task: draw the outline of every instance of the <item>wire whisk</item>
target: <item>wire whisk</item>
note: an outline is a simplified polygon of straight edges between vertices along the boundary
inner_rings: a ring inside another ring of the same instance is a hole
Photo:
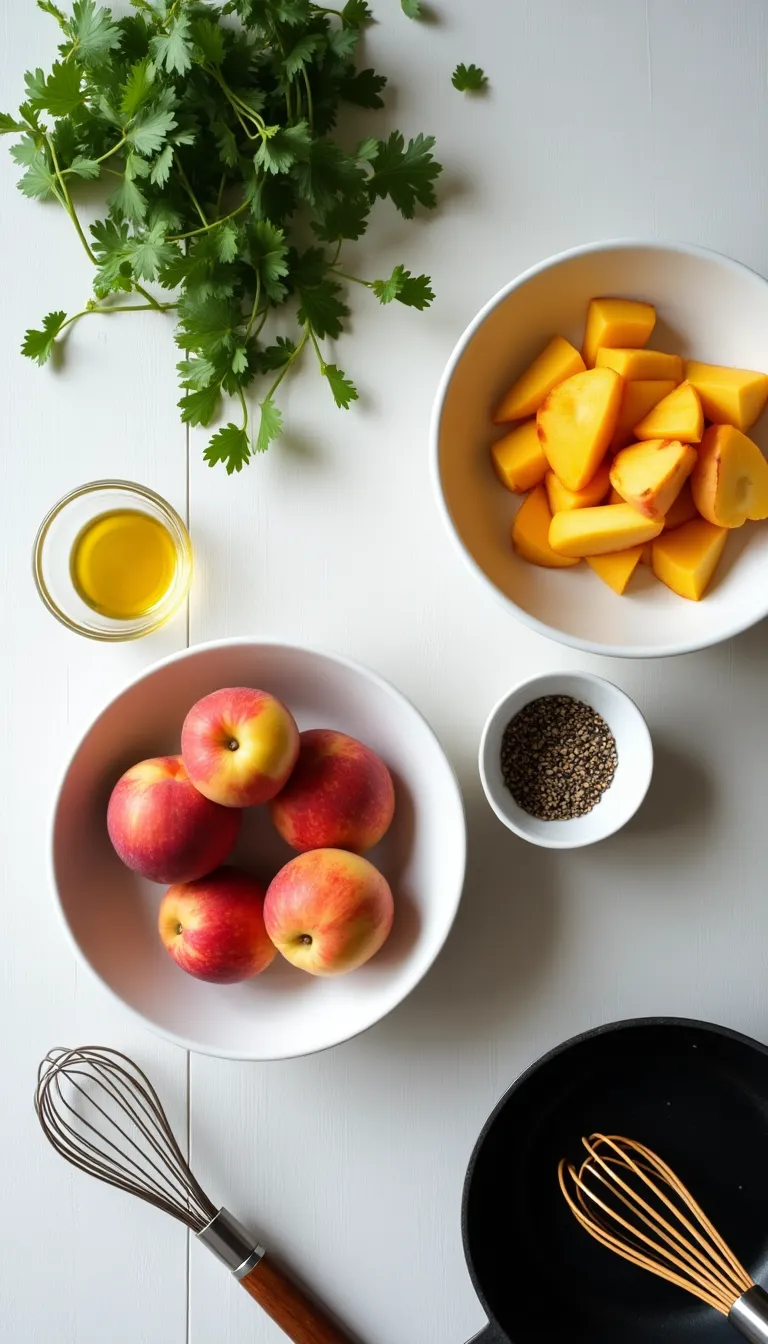
[[[86,1046],[74,1049],[53,1048],[39,1066],[34,1108],[46,1138],[58,1153],[79,1170],[145,1201],[183,1223],[218,1257],[295,1344],[349,1344],[349,1338],[266,1253],[244,1226],[226,1208],[217,1208],[196,1179],[173,1132],[159,1098],[147,1075],[128,1056],[106,1047]]]
[[[578,1169],[563,1158],[558,1167],[559,1186],[576,1220],[599,1243],[630,1262],[689,1292],[728,1318],[733,1326],[754,1344],[768,1344],[768,1295],[757,1285],[678,1176],[654,1151],[638,1142],[619,1136],[597,1134],[581,1139],[588,1155]]]

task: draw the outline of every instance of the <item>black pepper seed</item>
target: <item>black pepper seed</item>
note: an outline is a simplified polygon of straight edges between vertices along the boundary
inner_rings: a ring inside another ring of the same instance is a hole
[[[504,782],[517,804],[531,816],[548,821],[573,819],[588,814],[600,800],[613,781],[618,762],[616,742],[606,722],[592,707],[570,696],[552,695],[532,700],[507,724],[502,737],[500,760]]]

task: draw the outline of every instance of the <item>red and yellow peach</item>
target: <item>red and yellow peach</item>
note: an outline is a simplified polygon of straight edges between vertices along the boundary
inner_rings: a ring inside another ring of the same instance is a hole
[[[198,701],[188,713],[183,725],[181,739],[182,756],[190,778],[197,789],[210,800],[228,807],[243,807],[264,804],[281,790],[293,769],[299,750],[299,732],[293,717],[281,701],[262,690],[240,687],[220,689]]]
[[[268,888],[264,908],[265,925],[270,938],[282,955],[294,965],[316,976],[335,976],[354,970],[370,959],[381,947],[390,933],[394,915],[393,895],[386,879],[370,862],[358,855],[340,849],[326,848],[299,854],[278,873]]]
[[[332,729],[313,729],[301,733],[298,761],[286,785],[270,804],[271,817],[278,832],[293,848],[301,852],[321,848],[335,848],[363,852],[377,843],[389,828],[394,814],[395,796],[392,779],[386,765],[374,751],[352,737]]]
[[[213,983],[228,984],[254,977],[267,968],[275,957],[276,950],[266,931],[264,920],[264,888],[255,878],[234,868],[226,866],[194,882],[176,884],[168,889],[159,907],[158,930],[166,949],[180,968],[196,978]]]

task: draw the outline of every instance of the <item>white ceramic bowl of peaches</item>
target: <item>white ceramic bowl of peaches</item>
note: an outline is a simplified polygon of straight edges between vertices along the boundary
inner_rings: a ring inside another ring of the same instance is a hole
[[[465,860],[465,827],[461,796],[453,771],[432,731],[411,704],[383,679],[348,660],[290,645],[243,639],[199,646],[161,662],[127,686],[92,723],[67,768],[56,803],[52,844],[53,881],[61,913],[77,951],[104,985],[149,1026],[185,1047],[225,1057],[267,1060],[312,1053],[354,1036],[394,1009],[427,972],[450,930],[462,892]]]
[[[768,413],[768,282],[736,261],[694,246],[629,240],[583,246],[538,264],[496,294],[472,322],[451,355],[436,398],[431,426],[435,486],[445,521],[471,568],[516,616],[534,629],[571,646],[610,656],[653,657],[691,652],[732,637],[768,615]]]

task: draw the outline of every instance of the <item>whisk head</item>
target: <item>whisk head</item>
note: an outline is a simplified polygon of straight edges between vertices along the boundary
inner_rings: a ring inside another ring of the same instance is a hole
[[[199,1234],[218,1212],[194,1177],[172,1131],[156,1091],[142,1070],[126,1056],[108,1048],[89,1046],[72,1049],[51,1049],[39,1067],[34,1106],[43,1131],[51,1144],[72,1165],[163,1210]]]
[[[598,1242],[634,1264],[682,1288],[727,1316],[743,1293],[754,1287],[753,1281],[683,1183],[662,1159],[646,1146],[623,1137],[597,1134],[581,1139],[588,1154],[579,1169],[562,1159],[558,1169],[560,1188],[578,1222]]]

